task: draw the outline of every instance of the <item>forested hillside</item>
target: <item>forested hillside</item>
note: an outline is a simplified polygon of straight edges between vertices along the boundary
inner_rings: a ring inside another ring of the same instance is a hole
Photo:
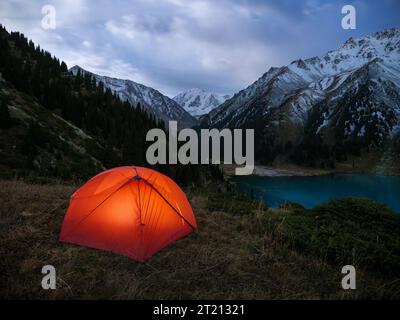
[[[102,82],[97,82],[89,73],[83,74],[79,72],[75,75],[69,72],[66,64],[42,49],[19,32],[8,33],[1,25],[0,34],[0,102],[1,126],[0,151],[1,157],[0,166],[4,168],[3,173],[9,175],[22,175],[31,174],[68,179],[75,177],[86,178],[103,169],[126,165],[146,165],[145,153],[147,148],[146,137],[148,130],[155,128],[164,129],[164,123],[141,108],[140,104],[134,106],[122,101],[116,93],[105,87]],[[193,181],[200,179],[199,169],[192,167],[175,167],[164,166],[156,168],[184,182],[189,176],[193,176]],[[208,168],[211,177],[218,170]]]

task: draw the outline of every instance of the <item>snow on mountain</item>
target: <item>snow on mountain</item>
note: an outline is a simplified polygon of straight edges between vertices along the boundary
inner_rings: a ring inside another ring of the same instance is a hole
[[[239,126],[244,123],[250,114],[268,114],[270,110],[280,106],[288,99],[293,99],[297,96],[301,100],[292,102],[298,107],[302,107],[306,113],[312,105],[322,99],[328,93],[334,89],[341,86],[345,80],[360,68],[377,58],[381,59],[381,64],[385,79],[392,82],[400,87],[400,29],[390,29],[383,32],[378,32],[370,36],[358,39],[351,38],[341,47],[337,50],[328,52],[323,58],[317,57],[305,60],[297,60],[286,66],[278,68],[272,68],[253,84],[238,93],[232,98],[211,112],[208,117],[211,124],[216,125]]]
[[[69,71],[76,75],[80,69],[81,74],[88,73],[95,77],[96,81],[103,83],[105,87],[110,89],[118,94],[122,100],[127,101],[133,106],[135,106],[140,102],[143,108],[160,119],[167,121],[173,120],[178,121],[178,125],[181,127],[190,127],[197,124],[197,120],[193,117],[176,102],[153,88],[128,80],[119,79],[95,74],[85,70],[78,66],[74,66]]]
[[[249,87],[239,92],[227,101],[200,119],[203,123],[215,127],[246,128],[256,128],[256,138],[272,145],[300,144],[306,134],[324,137],[326,143],[337,144],[351,137],[373,137],[377,131],[381,137],[389,137],[400,129],[400,29],[389,29],[358,39],[351,38],[336,50],[329,52],[322,57],[315,57],[304,60],[297,60],[286,66],[271,69]],[[384,139],[374,138],[373,144]],[[329,130],[336,133],[327,134]]]
[[[230,95],[224,95],[208,92],[204,90],[200,89],[191,89],[182,93],[173,98],[178,104],[179,104],[188,112],[193,116],[198,117],[208,113],[223,103],[230,98]]]

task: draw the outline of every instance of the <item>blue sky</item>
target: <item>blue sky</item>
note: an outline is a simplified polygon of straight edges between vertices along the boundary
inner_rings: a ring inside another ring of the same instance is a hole
[[[67,62],[69,68],[76,64],[91,71],[105,75],[129,79],[151,86],[170,96],[191,88],[199,88],[220,93],[233,93],[249,85],[271,67],[285,65],[296,59],[316,56],[338,47],[351,36],[358,37],[393,27],[400,27],[400,0],[360,0],[356,1],[286,0],[275,1],[247,0],[91,0],[24,1],[18,0],[1,0],[0,5],[0,21],[8,30],[20,31],[47,50]],[[357,30],[343,30],[341,26],[341,7],[347,4],[354,5],[357,11]],[[56,9],[57,26],[55,30],[45,30],[41,28],[41,7],[46,4],[52,4]]]

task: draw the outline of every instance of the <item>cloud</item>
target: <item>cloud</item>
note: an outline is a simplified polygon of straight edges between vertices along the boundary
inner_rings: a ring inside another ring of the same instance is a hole
[[[322,2],[318,0],[307,0],[305,6],[305,7],[302,11],[303,14],[307,16],[317,14],[322,11],[324,11],[332,8],[333,7],[332,3],[326,2]]]
[[[231,3],[227,1],[169,1],[175,8],[170,16],[159,15],[155,2],[153,8],[148,8],[147,14],[130,14],[118,19],[109,20],[105,24],[105,29],[120,41],[125,41],[125,45],[133,52],[140,57],[147,56],[144,62],[137,62],[137,67],[158,85],[166,87],[165,83],[173,83],[181,81],[184,77],[197,79],[198,86],[211,90],[230,92],[247,85],[253,81],[265,71],[267,60],[278,60],[273,51],[274,44],[260,39],[268,30],[268,26],[264,25],[265,29],[261,32],[256,29],[261,25],[259,20],[261,14],[271,14],[271,31],[276,23],[285,19],[276,14],[275,10],[266,6],[245,6],[239,3]],[[181,90],[190,88],[196,80],[188,79],[186,83],[180,83]],[[145,71],[150,66],[162,66],[159,70]]]
[[[255,0],[135,0],[128,1],[118,0],[109,1],[105,0],[90,1],[86,0],[59,0],[53,3],[57,11],[57,30],[43,30],[40,26],[42,5],[48,4],[47,0],[30,1],[10,0],[0,2],[0,20],[8,29],[21,31],[43,47],[67,62],[69,66],[77,64],[91,71],[116,77],[127,78],[153,87],[171,96],[192,87],[197,87],[222,93],[232,93],[249,85],[272,66],[284,65],[295,59],[318,55],[338,46],[349,37],[367,34],[388,27],[398,26],[396,13],[400,10],[398,1],[388,0],[376,3],[372,0],[350,1],[357,7],[359,27],[356,31],[345,31],[340,28],[342,0],[306,0],[302,1],[284,0],[277,1]]]
[[[84,40],[82,43],[83,46],[87,48],[91,48],[92,45],[90,41]]]

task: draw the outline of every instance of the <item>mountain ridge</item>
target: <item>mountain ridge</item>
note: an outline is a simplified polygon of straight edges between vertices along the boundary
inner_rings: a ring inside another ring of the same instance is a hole
[[[255,128],[258,149],[258,158],[272,164],[276,157],[283,154],[295,159],[298,148],[310,143],[306,138],[305,131],[310,128],[311,116],[321,119],[315,132],[307,136],[312,140],[318,141],[322,149],[329,149],[329,160],[344,157],[339,149],[348,149],[348,145],[357,142],[361,149],[367,149],[374,145],[379,148],[389,139],[397,134],[400,128],[400,104],[398,99],[400,90],[400,29],[390,29],[357,39],[350,38],[339,49],[330,51],[323,56],[295,60],[289,65],[277,68],[271,68],[249,87],[236,93],[232,98],[201,118],[202,125],[223,128]],[[355,96],[359,98],[351,102],[364,101],[363,105],[359,105],[357,111],[344,104],[346,94],[349,101],[349,96]],[[340,126],[335,122],[336,116],[342,108],[347,110],[346,119]],[[382,141],[368,139],[374,131],[382,133]],[[357,120],[356,111],[367,113],[362,120]],[[365,98],[367,94],[370,98],[370,102],[374,104],[373,109]],[[368,122],[375,123],[365,132]],[[325,108],[313,108],[321,104],[329,106]],[[318,110],[324,114],[315,115]],[[351,131],[354,126],[360,130]],[[388,108],[394,112],[385,112]],[[376,119],[376,114],[381,115]]]
[[[197,124],[197,120],[193,117],[172,99],[164,95],[159,91],[155,89],[133,81],[128,79],[122,79],[99,75],[86,70],[79,66],[76,65],[69,69],[69,71],[76,75],[79,69],[82,73],[87,73],[93,76],[97,82],[103,82],[104,86],[117,93],[122,100],[127,101],[134,106],[140,103],[144,109],[165,122],[172,121],[170,120],[178,121],[179,126],[193,126]]]

